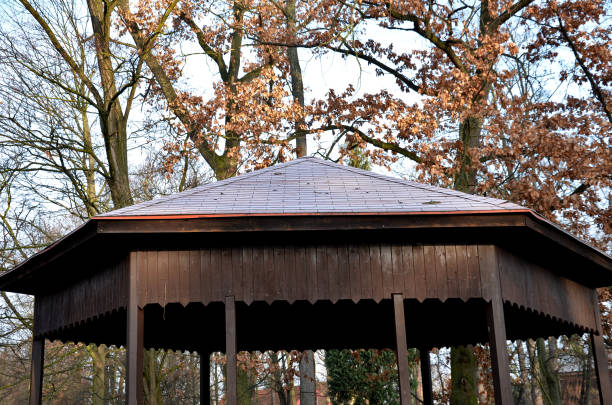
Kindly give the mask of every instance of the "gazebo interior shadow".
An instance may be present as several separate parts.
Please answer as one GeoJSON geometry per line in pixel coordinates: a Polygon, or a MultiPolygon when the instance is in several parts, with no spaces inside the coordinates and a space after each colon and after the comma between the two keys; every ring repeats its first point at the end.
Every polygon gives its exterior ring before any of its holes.
{"type": "MultiPolygon", "coordinates": [[[[391,300],[385,299],[377,303],[373,300],[360,300],[357,304],[350,300],[341,300],[335,303],[326,300],[312,304],[306,301],[269,303],[258,301],[248,304],[236,302],[236,318],[237,350],[242,351],[328,349],[391,349],[395,348],[393,305],[391,300]]],[[[225,306],[221,303],[191,303],[186,306],[173,303],[165,305],[151,304],[144,307],[144,348],[197,352],[225,352],[225,306]]],[[[486,344],[489,340],[486,318],[486,301],[482,299],[449,299],[444,302],[436,299],[427,299],[423,302],[412,299],[404,301],[408,347],[428,349],[470,344],[486,344]]],[[[504,310],[507,339],[512,341],[587,333],[586,329],[562,320],[506,302],[504,310]]],[[[120,309],[45,335],[46,339],[66,342],[83,342],[121,346],[125,345],[126,327],[126,310],[120,309]]]]}

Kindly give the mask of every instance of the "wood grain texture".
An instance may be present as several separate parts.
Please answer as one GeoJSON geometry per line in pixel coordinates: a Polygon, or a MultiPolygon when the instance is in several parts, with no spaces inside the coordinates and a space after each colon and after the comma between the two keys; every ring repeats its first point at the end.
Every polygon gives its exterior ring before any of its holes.
{"type": "Polygon", "coordinates": [[[506,340],[506,334],[503,304],[501,296],[501,292],[498,287],[496,291],[491,291],[492,298],[486,309],[491,358],[492,374],[495,396],[495,405],[513,405],[512,387],[510,375],[509,361],[506,340]]]}
{"type": "Polygon", "coordinates": [[[585,327],[591,330],[597,330],[599,323],[599,318],[595,315],[596,305],[593,300],[594,290],[566,278],[556,275],[553,271],[528,261],[504,249],[496,248],[500,271],[500,278],[503,300],[520,306],[546,314],[561,320],[585,327]]]}
{"type": "Polygon", "coordinates": [[[403,294],[393,294],[394,319],[395,323],[396,351],[396,358],[398,370],[398,374],[400,393],[400,405],[411,405],[410,388],[410,368],[408,362],[408,352],[406,338],[406,332],[403,294]]]}
{"type": "Polygon", "coordinates": [[[144,405],[143,367],[144,333],[144,309],[138,305],[139,300],[138,295],[139,288],[138,283],[138,273],[137,254],[133,252],[129,255],[128,291],[126,337],[126,399],[127,405],[144,405]]]}
{"type": "Polygon", "coordinates": [[[112,261],[91,276],[65,286],[63,289],[46,295],[36,297],[38,312],[36,323],[36,334],[41,335],[60,328],[70,326],[91,318],[111,312],[120,308],[125,308],[127,304],[127,289],[126,278],[127,270],[126,266],[127,257],[112,261]]]}
{"type": "Polygon", "coordinates": [[[227,296],[225,299],[225,332],[226,372],[226,405],[237,405],[237,392],[238,388],[237,383],[237,351],[236,320],[235,301],[233,296],[227,296]]]}
{"type": "MultiPolygon", "coordinates": [[[[139,305],[179,303],[185,306],[192,302],[210,303],[223,301],[227,293],[232,292],[237,300],[245,303],[307,300],[311,302],[347,300],[389,300],[394,293],[402,293],[405,299],[415,299],[421,302],[426,299],[458,299],[483,298],[490,300],[493,286],[501,284],[503,300],[588,330],[597,330],[599,320],[595,314],[592,299],[593,290],[578,283],[556,275],[551,269],[544,268],[503,249],[490,245],[428,245],[401,243],[331,243],[318,245],[253,245],[228,247],[214,246],[198,249],[182,250],[136,251],[139,305]],[[494,270],[499,267],[499,279],[494,270]]],[[[36,299],[41,305],[41,318],[36,327],[44,334],[127,307],[127,259],[118,259],[103,265],[90,276],[36,299]]]]}
{"type": "Polygon", "coordinates": [[[36,337],[39,328],[37,324],[40,319],[40,304],[35,297],[34,316],[34,336],[32,341],[31,356],[31,378],[29,398],[29,405],[42,405],[42,391],[44,371],[44,351],[45,341],[44,337],[36,337]]]}

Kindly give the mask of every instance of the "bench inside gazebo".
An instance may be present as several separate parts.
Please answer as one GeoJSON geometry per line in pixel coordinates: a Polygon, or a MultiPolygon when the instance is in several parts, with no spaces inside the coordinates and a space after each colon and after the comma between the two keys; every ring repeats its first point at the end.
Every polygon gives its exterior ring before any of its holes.
{"type": "Polygon", "coordinates": [[[359,348],[394,348],[397,353],[401,404],[409,405],[408,346],[420,349],[425,404],[432,404],[428,350],[434,347],[490,343],[496,405],[513,404],[506,340],[589,333],[591,337],[601,404],[612,405],[612,392],[595,288],[612,285],[612,258],[563,231],[533,211],[506,201],[472,195],[389,177],[312,158],[304,158],[97,216],[76,230],[0,277],[0,290],[35,295],[30,405],[41,404],[45,339],[124,346],[127,350],[127,405],[143,404],[142,356],[145,348],[198,351],[204,360],[201,364],[202,404],[208,397],[208,354],[217,350],[227,353],[226,405],[237,405],[236,352],[244,350],[359,348]],[[276,322],[290,317],[301,322],[276,322]]]}

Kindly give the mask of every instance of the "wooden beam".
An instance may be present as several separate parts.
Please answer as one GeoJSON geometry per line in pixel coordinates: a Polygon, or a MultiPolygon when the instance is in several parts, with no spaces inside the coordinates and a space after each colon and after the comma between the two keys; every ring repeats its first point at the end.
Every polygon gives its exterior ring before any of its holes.
{"type": "Polygon", "coordinates": [[[200,351],[200,405],[210,405],[210,353],[206,350],[202,350],[204,351],[200,351]]]}
{"type": "Polygon", "coordinates": [[[29,405],[42,405],[42,388],[43,378],[44,356],[44,338],[40,337],[34,337],[32,342],[31,365],[31,373],[30,392],[29,405]]]}
{"type": "Polygon", "coordinates": [[[431,367],[429,355],[429,350],[426,348],[419,349],[420,361],[421,375],[422,379],[423,401],[423,405],[433,405],[433,394],[431,372],[431,367]]]}
{"type": "Polygon", "coordinates": [[[138,290],[137,257],[136,252],[131,252],[129,259],[127,323],[126,349],[127,363],[126,395],[127,399],[127,405],[144,405],[143,367],[144,333],[144,311],[138,304],[138,290]]]}
{"type": "Polygon", "coordinates": [[[610,379],[610,371],[608,368],[608,358],[602,335],[591,333],[590,335],[594,357],[595,367],[597,378],[599,391],[600,403],[603,405],[612,405],[612,383],[610,379]]]}
{"type": "Polygon", "coordinates": [[[408,405],[411,403],[410,398],[410,371],[408,361],[408,353],[406,335],[403,294],[393,294],[393,298],[395,325],[396,345],[396,350],[400,391],[400,405],[408,405]]]}
{"type": "Polygon", "coordinates": [[[234,296],[225,296],[225,314],[226,336],[226,399],[226,405],[237,405],[237,353],[236,330],[236,322],[235,301],[234,296]]]}
{"type": "Polygon", "coordinates": [[[503,303],[499,289],[494,289],[494,293],[491,302],[487,304],[486,310],[491,357],[493,379],[495,394],[495,405],[514,405],[510,377],[509,360],[506,343],[506,337],[505,320],[503,307],[503,303]]]}

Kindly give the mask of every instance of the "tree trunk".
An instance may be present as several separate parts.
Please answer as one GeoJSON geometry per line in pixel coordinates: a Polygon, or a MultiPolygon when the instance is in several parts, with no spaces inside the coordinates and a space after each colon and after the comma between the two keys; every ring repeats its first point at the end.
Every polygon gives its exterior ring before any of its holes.
{"type": "Polygon", "coordinates": [[[470,344],[469,346],[457,346],[451,348],[451,382],[452,386],[451,395],[451,405],[478,405],[478,394],[477,373],[478,369],[477,362],[473,348],[470,344]]]}
{"type": "Polygon", "coordinates": [[[530,387],[531,401],[533,405],[543,405],[543,401],[540,388],[539,387],[538,381],[540,378],[540,374],[538,361],[536,351],[536,345],[533,340],[529,339],[527,342],[528,355],[531,368],[530,383],[530,387]]]}
{"type": "Polygon", "coordinates": [[[105,401],[105,372],[106,356],[107,350],[105,345],[90,345],[86,347],[86,349],[90,356],[92,361],[92,367],[93,371],[92,380],[92,405],[104,405],[105,401]]]}
{"type": "Polygon", "coordinates": [[[561,405],[561,399],[560,386],[556,368],[556,359],[552,357],[556,354],[556,348],[550,346],[556,346],[556,344],[551,345],[549,340],[549,348],[546,347],[546,341],[540,337],[536,342],[538,362],[539,367],[542,378],[542,383],[544,402],[548,405],[561,405]]]}
{"type": "Polygon", "coordinates": [[[316,394],[315,363],[314,352],[311,350],[307,350],[303,352],[303,356],[300,361],[299,367],[300,375],[300,405],[316,405],[316,394]]]}
{"type": "MultiPolygon", "coordinates": [[[[158,363],[158,353],[153,349],[145,351],[143,355],[144,359],[144,377],[145,405],[162,405],[163,403],[161,388],[161,377],[159,371],[162,367],[158,363]]],[[[163,357],[159,361],[163,363],[165,361],[163,357]]]]}
{"type": "Polygon", "coordinates": [[[94,42],[104,100],[104,105],[97,106],[98,110],[101,130],[104,140],[107,160],[109,167],[109,177],[107,181],[114,207],[119,208],[132,205],[133,201],[129,185],[129,178],[127,152],[127,124],[119,101],[115,79],[115,74],[112,62],[112,53],[110,47],[110,33],[112,29],[112,23],[111,18],[112,10],[107,7],[106,3],[100,0],[87,0],[92,27],[94,42]]]}
{"type": "Polygon", "coordinates": [[[519,365],[519,369],[521,380],[521,385],[520,392],[518,398],[518,405],[529,405],[528,397],[529,375],[529,371],[527,367],[526,356],[522,341],[517,341],[517,354],[519,365]]]}
{"type": "MultiPolygon", "coordinates": [[[[294,46],[289,46],[287,50],[290,71],[292,95],[295,103],[299,105],[303,111],[305,103],[304,96],[304,89],[301,69],[299,60],[298,49],[294,46]]],[[[302,157],[307,155],[307,139],[306,134],[300,132],[306,129],[304,118],[299,118],[294,124],[294,128],[296,135],[296,153],[297,157],[302,157]]],[[[296,23],[296,0],[287,0],[286,10],[289,40],[291,42],[297,42],[296,23]]]]}

